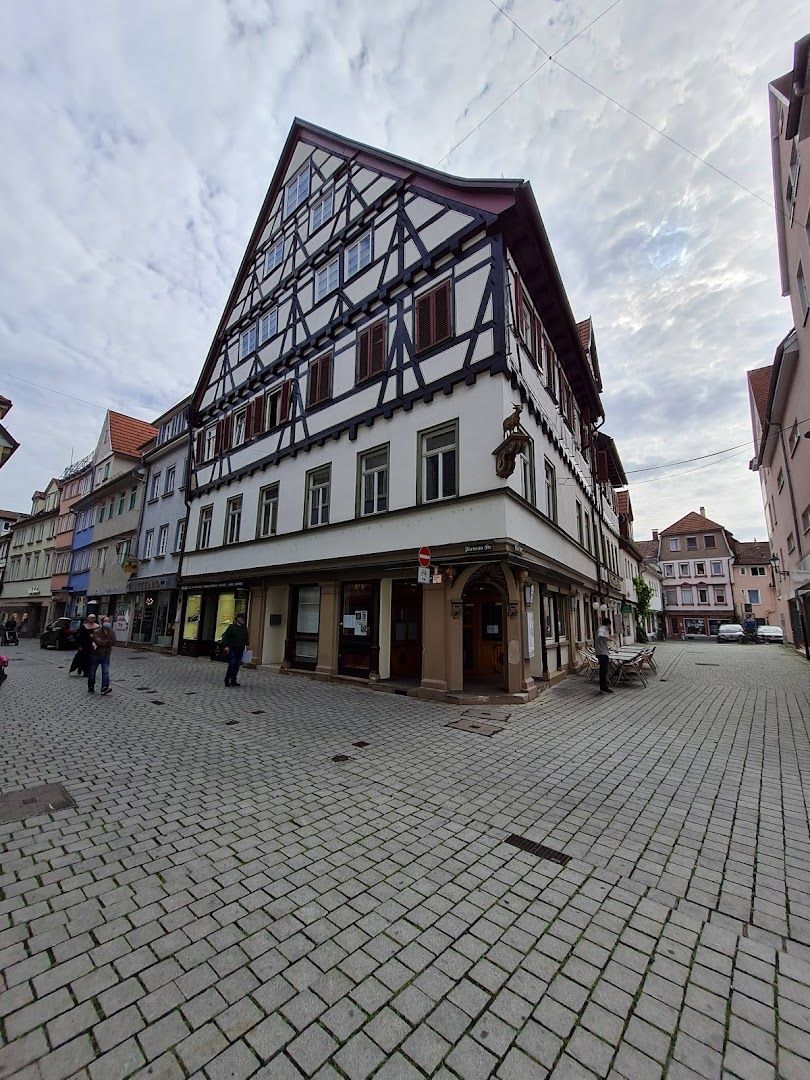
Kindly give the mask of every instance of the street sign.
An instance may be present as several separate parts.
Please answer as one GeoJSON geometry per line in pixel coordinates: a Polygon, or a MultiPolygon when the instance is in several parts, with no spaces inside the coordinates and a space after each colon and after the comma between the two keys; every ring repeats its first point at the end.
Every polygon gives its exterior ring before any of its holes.
{"type": "Polygon", "coordinates": [[[429,547],[424,546],[419,549],[418,556],[418,560],[420,567],[429,567],[431,562],[431,553],[429,547]]]}
{"type": "Polygon", "coordinates": [[[431,584],[432,577],[429,567],[425,566],[420,566],[418,569],[418,575],[417,579],[419,584],[431,584]]]}

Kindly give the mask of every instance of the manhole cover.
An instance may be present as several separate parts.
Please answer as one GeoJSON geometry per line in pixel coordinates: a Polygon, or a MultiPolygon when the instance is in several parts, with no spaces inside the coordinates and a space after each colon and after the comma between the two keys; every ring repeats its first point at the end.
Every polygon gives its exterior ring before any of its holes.
{"type": "Polygon", "coordinates": [[[371,744],[366,741],[361,740],[353,743],[353,746],[360,748],[366,747],[371,744]]]}
{"type": "Polygon", "coordinates": [[[449,723],[445,726],[463,731],[479,734],[489,737],[503,730],[504,725],[471,720],[460,719],[460,720],[449,723]]]}
{"type": "Polygon", "coordinates": [[[347,755],[339,754],[333,757],[332,760],[333,762],[340,763],[346,762],[351,760],[347,755]]]}
{"type": "Polygon", "coordinates": [[[506,838],[506,843],[546,860],[555,862],[564,867],[570,860],[571,856],[541,844],[515,834],[513,834],[506,838]]]}
{"type": "Polygon", "coordinates": [[[238,724],[240,722],[237,720],[230,720],[226,722],[225,721],[225,726],[233,726],[238,724]]]}
{"type": "Polygon", "coordinates": [[[75,807],[74,801],[60,784],[47,784],[31,788],[8,792],[0,796],[0,824],[23,820],[29,817],[75,807]]]}

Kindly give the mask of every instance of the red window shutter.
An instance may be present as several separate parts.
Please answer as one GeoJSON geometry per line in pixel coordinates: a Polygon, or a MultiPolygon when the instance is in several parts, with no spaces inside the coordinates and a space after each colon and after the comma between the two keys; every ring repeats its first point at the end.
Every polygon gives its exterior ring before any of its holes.
{"type": "Polygon", "coordinates": [[[232,432],[233,418],[232,414],[230,414],[223,419],[223,451],[226,451],[230,449],[232,444],[232,432]]]}
{"type": "Polygon", "coordinates": [[[317,403],[318,399],[319,370],[320,366],[320,359],[315,359],[310,364],[308,372],[307,401],[308,408],[317,403]]]}
{"type": "Polygon", "coordinates": [[[265,417],[266,415],[264,405],[265,403],[263,395],[260,395],[252,401],[253,409],[252,435],[256,435],[264,433],[265,429],[265,417]]]}
{"type": "Polygon", "coordinates": [[[253,402],[248,402],[246,407],[245,424],[245,441],[249,440],[253,434],[253,402]]]}
{"type": "Polygon", "coordinates": [[[607,451],[597,451],[597,479],[599,483],[609,483],[609,473],[608,456],[607,451]]]}
{"type": "Polygon", "coordinates": [[[432,337],[432,294],[428,293],[421,296],[416,300],[415,329],[415,347],[417,352],[427,349],[433,344],[432,337]]]}
{"type": "Polygon", "coordinates": [[[204,432],[202,431],[197,432],[195,442],[195,451],[194,453],[195,463],[198,464],[203,460],[204,446],[204,432]]]}
{"type": "Polygon", "coordinates": [[[434,291],[434,328],[433,345],[437,344],[452,336],[452,321],[450,285],[449,279],[434,291]]]}
{"type": "Polygon", "coordinates": [[[365,329],[358,336],[358,360],[357,377],[358,381],[363,381],[367,379],[371,372],[371,363],[370,359],[371,347],[372,329],[365,329]]]}
{"type": "Polygon", "coordinates": [[[215,431],[214,452],[215,456],[219,456],[222,452],[223,442],[223,422],[221,419],[216,422],[215,431]]]}
{"type": "Polygon", "coordinates": [[[285,422],[290,418],[291,394],[292,385],[291,380],[286,380],[282,387],[279,414],[279,422],[285,422]]]}
{"type": "Polygon", "coordinates": [[[385,365],[386,327],[386,320],[382,319],[371,327],[370,334],[370,375],[381,373],[384,369],[385,365]]]}

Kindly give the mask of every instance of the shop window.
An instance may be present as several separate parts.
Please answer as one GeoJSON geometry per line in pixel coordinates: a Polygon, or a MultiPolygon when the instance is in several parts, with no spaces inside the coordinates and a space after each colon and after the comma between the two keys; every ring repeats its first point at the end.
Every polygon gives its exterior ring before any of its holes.
{"type": "Polygon", "coordinates": [[[329,522],[331,475],[331,464],[311,471],[307,475],[306,510],[305,527],[310,528],[318,527],[329,522]]]}
{"type": "Polygon", "coordinates": [[[314,667],[317,662],[320,606],[320,586],[297,586],[294,591],[293,653],[292,661],[295,666],[314,667]]]}
{"type": "Polygon", "coordinates": [[[257,537],[268,537],[276,534],[277,528],[278,505],[279,497],[279,483],[275,482],[262,488],[259,495],[257,537]]]}
{"type": "Polygon", "coordinates": [[[341,674],[368,676],[371,666],[371,648],[376,644],[377,604],[376,584],[372,582],[344,583],[342,590],[339,667],[341,674]]]}
{"type": "Polygon", "coordinates": [[[190,593],[187,597],[183,625],[183,639],[189,641],[197,641],[200,635],[200,631],[202,600],[202,593],[190,593]]]}
{"type": "Polygon", "coordinates": [[[458,491],[457,476],[457,423],[453,423],[421,434],[421,501],[424,503],[436,501],[456,496],[458,491]]]}
{"type": "Polygon", "coordinates": [[[359,488],[358,497],[360,516],[367,516],[388,511],[389,466],[389,448],[385,446],[359,455],[359,488]]]}

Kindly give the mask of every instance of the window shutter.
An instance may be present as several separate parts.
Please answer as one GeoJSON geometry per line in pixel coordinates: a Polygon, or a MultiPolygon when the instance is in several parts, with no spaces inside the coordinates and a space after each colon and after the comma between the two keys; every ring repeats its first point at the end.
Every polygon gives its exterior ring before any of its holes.
{"type": "Polygon", "coordinates": [[[308,372],[307,393],[307,407],[310,408],[317,400],[317,388],[319,361],[315,360],[310,363],[308,372]]]}
{"type": "Polygon", "coordinates": [[[385,362],[385,354],[386,320],[380,320],[371,327],[370,332],[370,347],[369,370],[370,375],[378,374],[384,370],[385,362]]]}
{"type": "Polygon", "coordinates": [[[226,451],[230,449],[232,444],[232,437],[233,415],[230,414],[223,419],[223,451],[226,451]]]}
{"type": "Polygon", "coordinates": [[[358,368],[357,375],[358,381],[363,381],[367,379],[371,372],[370,360],[372,331],[367,329],[358,334],[358,368]]]}
{"type": "Polygon", "coordinates": [[[292,385],[291,380],[286,380],[283,385],[281,393],[279,422],[285,422],[290,418],[291,394],[292,385]]]}
{"type": "Polygon", "coordinates": [[[452,335],[451,314],[450,280],[448,280],[441,285],[434,293],[434,335],[432,344],[437,344],[447,339],[452,335]]]}
{"type": "Polygon", "coordinates": [[[523,304],[522,282],[516,273],[514,278],[515,284],[515,303],[516,325],[519,334],[522,326],[523,304]]]}
{"type": "Polygon", "coordinates": [[[197,432],[195,440],[195,450],[194,454],[195,464],[199,464],[203,460],[204,446],[204,432],[202,431],[197,432]]]}
{"type": "Polygon", "coordinates": [[[331,365],[332,357],[330,353],[320,359],[318,401],[324,401],[330,398],[331,394],[331,365]]]}
{"type": "Polygon", "coordinates": [[[260,395],[252,400],[253,410],[252,435],[256,435],[263,434],[265,430],[265,419],[264,396],[260,395]]]}
{"type": "Polygon", "coordinates": [[[417,352],[429,348],[432,343],[431,336],[431,322],[432,297],[429,293],[419,297],[416,301],[415,328],[415,346],[417,352]]]}
{"type": "Polygon", "coordinates": [[[607,451],[597,451],[597,479],[599,483],[609,483],[609,475],[608,456],[607,451]]]}
{"type": "Polygon", "coordinates": [[[217,457],[222,453],[223,441],[223,422],[221,419],[216,422],[215,429],[214,453],[217,457]]]}

